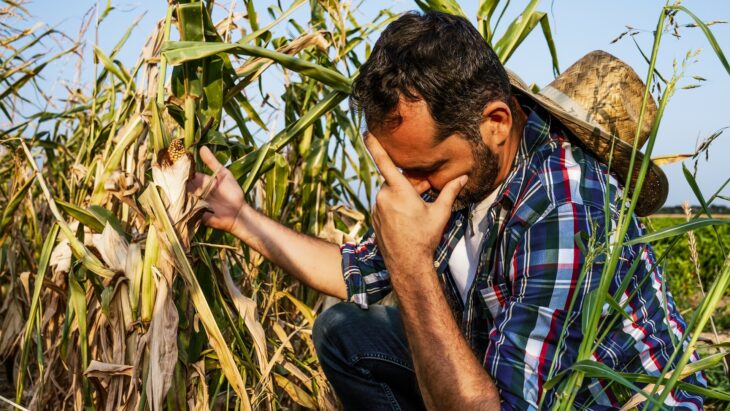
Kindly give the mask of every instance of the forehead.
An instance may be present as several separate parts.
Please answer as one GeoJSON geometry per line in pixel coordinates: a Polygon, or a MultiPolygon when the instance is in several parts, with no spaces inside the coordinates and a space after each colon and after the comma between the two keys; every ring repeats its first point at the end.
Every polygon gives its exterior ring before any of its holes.
{"type": "Polygon", "coordinates": [[[438,142],[436,138],[438,130],[426,104],[423,100],[411,101],[401,98],[394,114],[398,120],[390,124],[371,129],[371,133],[376,137],[396,165],[401,168],[405,168],[427,164],[443,157],[442,148],[444,141],[438,142]]]}

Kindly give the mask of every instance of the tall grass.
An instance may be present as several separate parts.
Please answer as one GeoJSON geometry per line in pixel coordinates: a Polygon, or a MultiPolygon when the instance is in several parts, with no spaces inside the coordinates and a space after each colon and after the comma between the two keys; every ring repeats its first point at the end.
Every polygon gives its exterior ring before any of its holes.
{"type": "MultiPolygon", "coordinates": [[[[0,110],[11,126],[0,132],[0,178],[6,182],[0,190],[0,358],[12,367],[16,394],[13,402],[29,408],[182,409],[218,408],[267,409],[299,407],[333,409],[338,405],[317,363],[310,335],[311,326],[325,299],[297,283],[233,237],[199,226],[198,215],[204,202],[186,193],[185,184],[191,170],[207,171],[195,160],[196,146],[209,145],[239,180],[249,202],[269,216],[297,230],[338,242],[357,236],[367,224],[374,185],[379,181],[359,135],[362,119],[346,106],[350,85],[377,32],[397,16],[383,9],[372,22],[359,22],[350,2],[294,0],[283,9],[258,10],[253,0],[244,1],[241,7],[213,2],[172,1],[132,67],[116,59],[135,23],[109,52],[94,46],[94,79],[89,91],[71,90],[68,101],[29,110],[24,89],[43,93],[37,78],[50,61],[83,49],[75,43],[53,55],[31,53],[34,45],[48,41],[54,30],[20,29],[28,16],[21,4],[6,2],[0,28],[4,36],[0,78],[6,88],[0,95],[0,110]],[[280,78],[282,95],[272,97],[262,84],[280,78]],[[266,11],[272,21],[262,26],[259,16],[266,11]],[[307,23],[291,18],[308,11],[307,23]]],[[[502,22],[508,2],[482,0],[476,17],[478,29],[506,62],[530,32],[540,26],[556,74],[559,67],[546,13],[537,10],[538,0],[530,1],[517,20],[502,22]]],[[[690,323],[694,335],[702,330],[730,279],[726,251],[725,264],[690,323]]],[[[696,216],[688,223],[671,227],[643,240],[674,239],[694,228],[721,223],[696,216]]],[[[559,381],[567,394],[576,391],[584,378],[597,375],[580,360],[571,376],[559,381]]],[[[419,7],[464,14],[457,2],[416,0],[419,7]]],[[[652,57],[657,52],[665,18],[688,10],[670,5],[663,9],[652,57]]],[[[601,335],[594,316],[595,334],[588,334],[581,352],[583,361],[601,335]]],[[[110,4],[95,14],[92,24],[103,33],[110,4]]],[[[647,376],[627,376],[601,369],[599,377],[640,381],[647,376]]],[[[727,62],[708,28],[697,20],[726,69],[727,62]]],[[[634,202],[623,210],[615,230],[625,230],[634,202]]],[[[681,373],[650,380],[671,388],[681,373]]],[[[672,76],[659,101],[665,107],[675,80],[672,76]]],[[[718,198],[718,193],[700,202],[705,208],[718,198]]],[[[650,153],[656,138],[656,126],[647,149],[650,153]]],[[[560,407],[570,408],[570,396],[565,396],[560,407]]],[[[717,364],[716,355],[701,365],[717,364]]],[[[681,369],[687,361],[683,356],[676,367],[681,369]]],[[[646,163],[636,183],[641,186],[646,163]]]]}

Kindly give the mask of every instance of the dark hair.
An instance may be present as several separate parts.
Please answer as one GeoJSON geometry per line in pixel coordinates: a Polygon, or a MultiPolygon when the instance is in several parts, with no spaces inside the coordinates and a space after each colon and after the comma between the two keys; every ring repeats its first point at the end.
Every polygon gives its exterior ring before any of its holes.
{"type": "Polygon", "coordinates": [[[468,139],[478,136],[483,110],[489,102],[501,100],[510,105],[510,85],[504,68],[495,53],[472,24],[464,18],[434,11],[423,13],[408,12],[388,25],[376,43],[368,60],[361,66],[359,75],[354,82],[351,100],[353,107],[363,112],[369,128],[377,128],[386,125],[398,126],[401,117],[394,111],[401,95],[411,101],[424,100],[438,128],[436,139],[441,140],[452,134],[457,133],[468,139]]]}

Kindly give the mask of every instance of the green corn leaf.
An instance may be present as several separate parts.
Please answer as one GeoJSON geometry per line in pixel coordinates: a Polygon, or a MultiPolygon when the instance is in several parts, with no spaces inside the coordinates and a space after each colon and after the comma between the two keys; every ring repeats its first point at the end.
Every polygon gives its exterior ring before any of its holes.
{"type": "Polygon", "coordinates": [[[730,75],[730,64],[724,54],[715,37],[712,32],[706,24],[698,17],[693,13],[683,6],[667,6],[666,8],[670,10],[680,10],[684,12],[691,17],[700,28],[705,35],[713,50],[723,66],[730,75]]]}
{"type": "MultiPolygon", "coordinates": [[[[333,91],[325,97],[315,106],[309,110],[296,121],[273,137],[270,142],[260,148],[233,162],[229,167],[235,178],[240,181],[247,172],[249,174],[243,185],[244,192],[248,192],[264,168],[265,162],[259,162],[259,156],[263,150],[277,152],[287,144],[295,137],[325,114],[341,103],[348,95],[338,91],[333,91]]],[[[268,158],[268,154],[263,157],[268,158]]]]}
{"type": "Polygon", "coordinates": [[[28,318],[25,327],[20,360],[20,366],[18,369],[18,378],[16,382],[16,401],[20,404],[22,396],[29,355],[32,331],[36,325],[36,314],[40,307],[40,299],[46,272],[49,266],[50,258],[57,238],[59,233],[59,226],[54,224],[47,235],[43,244],[34,282],[34,286],[28,318]]]}
{"type": "Polygon", "coordinates": [[[282,53],[260,47],[241,44],[212,43],[188,41],[170,42],[163,45],[163,54],[169,63],[175,65],[204,58],[221,53],[227,53],[240,54],[271,59],[284,67],[303,75],[313,78],[337,90],[350,93],[351,80],[334,70],[282,53]]]}
{"type": "Polygon", "coordinates": [[[631,391],[639,393],[646,397],[646,400],[656,406],[662,407],[661,405],[655,398],[651,397],[646,393],[640,389],[622,374],[610,368],[604,364],[590,360],[585,360],[574,363],[570,368],[574,370],[583,372],[586,377],[593,378],[599,378],[617,383],[631,390],[631,391]]]}
{"type": "Polygon", "coordinates": [[[480,5],[477,11],[477,16],[478,26],[480,33],[491,46],[492,43],[492,30],[490,26],[491,18],[499,3],[499,0],[481,0],[480,5]]]}
{"type": "Polygon", "coordinates": [[[129,74],[125,72],[118,66],[107,56],[103,52],[102,50],[95,46],[94,49],[94,54],[95,56],[109,72],[119,79],[122,83],[126,84],[131,80],[129,74]]]}
{"type": "MultiPolygon", "coordinates": [[[[69,273],[69,300],[75,314],[76,323],[78,328],[79,344],[79,349],[81,353],[81,365],[84,370],[88,367],[89,362],[88,355],[88,338],[87,315],[87,306],[85,289],[79,283],[75,277],[74,273],[69,273]]],[[[84,376],[82,381],[84,394],[88,399],[88,379],[84,376]]]]}
{"type": "Polygon", "coordinates": [[[432,10],[459,16],[466,17],[465,13],[463,11],[457,1],[453,0],[416,0],[417,5],[424,11],[432,10]]]}
{"type": "MultiPolygon", "coordinates": [[[[0,238],[1,240],[4,237],[9,226],[15,213],[32,184],[36,176],[31,176],[26,182],[21,185],[6,204],[0,219],[0,238]]],[[[3,242],[0,240],[0,244],[3,242]]]]}
{"type": "MultiPolygon", "coordinates": [[[[633,318],[629,315],[613,297],[613,296],[607,293],[605,296],[604,301],[609,304],[609,306],[613,309],[619,314],[626,319],[633,322],[633,318]]],[[[636,260],[641,260],[637,258],[636,260]]]]}
{"type": "Polygon", "coordinates": [[[77,220],[82,224],[97,233],[101,233],[104,228],[104,224],[94,213],[61,200],[56,199],[56,202],[59,208],[77,220]]]}
{"type": "Polygon", "coordinates": [[[665,228],[633,239],[624,243],[626,245],[632,245],[651,242],[679,235],[708,226],[713,226],[730,224],[730,220],[726,220],[713,218],[713,219],[708,218],[706,219],[699,219],[665,228]]]}
{"type": "Polygon", "coordinates": [[[286,196],[289,184],[289,166],[287,160],[283,155],[276,153],[274,156],[274,167],[266,174],[266,192],[267,208],[271,217],[276,218],[280,215],[286,196]]]}

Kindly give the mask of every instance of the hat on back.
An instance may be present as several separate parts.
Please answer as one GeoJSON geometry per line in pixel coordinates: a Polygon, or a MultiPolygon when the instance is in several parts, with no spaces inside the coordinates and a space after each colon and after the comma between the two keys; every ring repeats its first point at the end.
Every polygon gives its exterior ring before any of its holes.
{"type": "MultiPolygon", "coordinates": [[[[647,106],[640,125],[639,118],[646,86],[632,68],[617,58],[603,51],[593,51],[579,60],[538,93],[533,93],[518,76],[508,70],[509,79],[514,91],[529,98],[547,110],[558,120],[591,152],[600,160],[605,163],[626,183],[635,139],[638,139],[637,149],[641,148],[649,137],[656,114],[656,104],[649,93],[647,106]]],[[[651,161],[635,211],[638,216],[647,216],[658,210],[665,203],[668,193],[668,184],[666,176],[658,166],[651,161]]],[[[632,189],[635,185],[644,155],[637,151],[632,176],[632,189]]]]}

